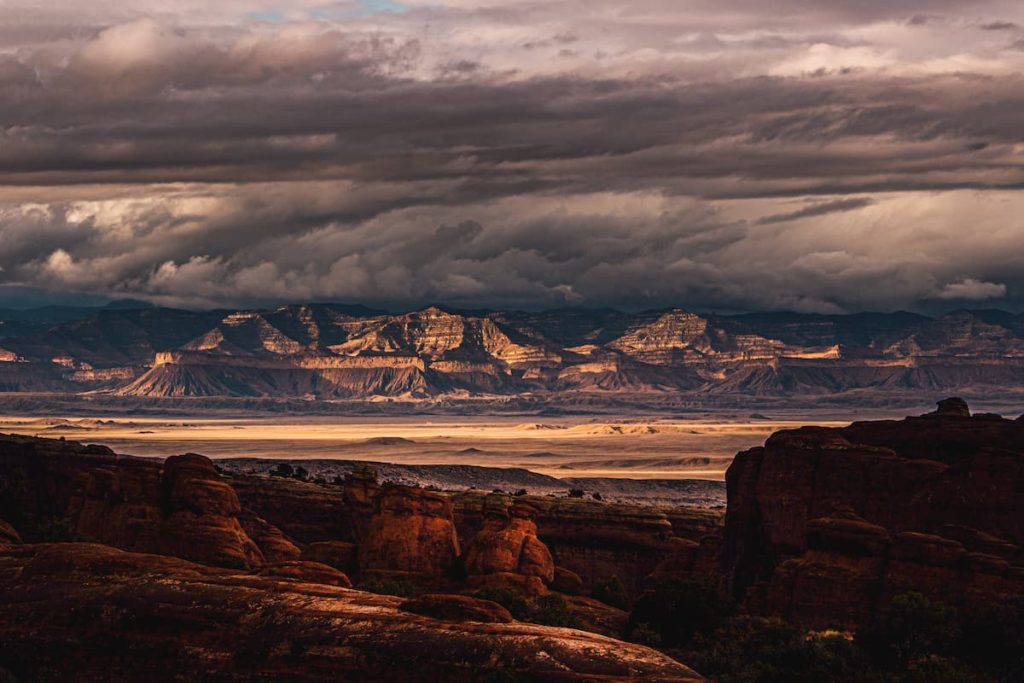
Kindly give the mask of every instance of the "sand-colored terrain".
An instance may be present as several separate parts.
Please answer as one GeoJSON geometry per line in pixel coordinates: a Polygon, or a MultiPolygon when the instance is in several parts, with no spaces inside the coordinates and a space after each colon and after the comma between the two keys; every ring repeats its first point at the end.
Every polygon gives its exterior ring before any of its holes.
{"type": "Polygon", "coordinates": [[[106,444],[120,452],[144,456],[159,456],[196,451],[214,458],[247,457],[275,459],[331,458],[408,464],[455,464],[521,468],[558,477],[616,477],[636,479],[720,479],[737,451],[760,444],[775,430],[807,424],[837,425],[849,422],[824,415],[769,417],[712,416],[688,419],[630,417],[621,420],[581,417],[537,420],[518,417],[473,417],[467,418],[420,416],[384,418],[334,418],[318,417],[277,419],[61,418],[0,417],[0,431],[106,444]]]}

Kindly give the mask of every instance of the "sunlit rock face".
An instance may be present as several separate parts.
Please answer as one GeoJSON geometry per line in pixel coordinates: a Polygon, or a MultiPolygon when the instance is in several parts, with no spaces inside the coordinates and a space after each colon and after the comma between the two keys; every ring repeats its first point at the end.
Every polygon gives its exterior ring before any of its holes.
{"type": "Polygon", "coordinates": [[[529,593],[542,593],[553,580],[555,573],[554,561],[548,547],[537,538],[536,511],[533,506],[518,501],[512,504],[502,493],[488,497],[483,526],[467,547],[463,562],[471,583],[479,585],[505,585],[520,588],[529,593]]]}
{"type": "Polygon", "coordinates": [[[823,625],[829,621],[856,624],[900,592],[915,591],[968,609],[1024,589],[1024,504],[1016,492],[1024,488],[1024,423],[989,415],[971,416],[963,400],[947,400],[932,414],[898,421],[864,422],[837,429],[816,427],[778,432],[762,447],[740,453],[727,473],[729,502],[721,566],[732,590],[752,603],[809,625],[823,625]]]}
{"type": "Polygon", "coordinates": [[[443,577],[451,571],[459,555],[459,544],[455,529],[451,502],[447,496],[411,487],[393,485],[385,487],[375,499],[374,513],[365,537],[359,545],[359,568],[365,574],[407,574],[427,579],[443,577]]]}

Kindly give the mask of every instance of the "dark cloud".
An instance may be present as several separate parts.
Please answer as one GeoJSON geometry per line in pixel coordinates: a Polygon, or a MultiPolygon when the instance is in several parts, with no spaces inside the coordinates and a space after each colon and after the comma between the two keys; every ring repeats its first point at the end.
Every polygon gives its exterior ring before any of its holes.
{"type": "Polygon", "coordinates": [[[805,218],[818,217],[834,213],[839,213],[859,209],[874,204],[873,200],[866,198],[851,198],[839,200],[813,203],[803,208],[787,213],[770,215],[758,220],[758,224],[763,225],[786,222],[805,218]]]}
{"type": "Polygon", "coordinates": [[[913,306],[915,302],[981,293],[1014,301],[1020,278],[1008,254],[1024,235],[1018,191],[1024,183],[1018,115],[1024,105],[1024,55],[993,43],[993,32],[1014,31],[1021,11],[1012,3],[982,1],[966,14],[958,2],[916,0],[820,2],[785,0],[769,13],[760,1],[678,3],[666,1],[539,4],[496,0],[407,3],[406,11],[373,17],[351,2],[328,12],[317,3],[231,0],[216,7],[182,0],[115,10],[100,3],[0,13],[0,248],[0,283],[197,306],[333,298],[400,304],[433,300],[466,305],[550,305],[568,301],[603,305],[840,310],[913,306]],[[963,249],[962,236],[986,228],[963,249]]]}

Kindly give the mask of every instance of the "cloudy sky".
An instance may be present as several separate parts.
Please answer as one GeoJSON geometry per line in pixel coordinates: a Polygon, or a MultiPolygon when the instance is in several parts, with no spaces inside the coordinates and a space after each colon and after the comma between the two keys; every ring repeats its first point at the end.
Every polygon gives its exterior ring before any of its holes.
{"type": "Polygon", "coordinates": [[[480,0],[0,0],[0,303],[16,304],[50,291],[50,298],[128,297],[181,306],[258,305],[289,301],[331,300],[402,306],[434,301],[456,306],[547,307],[570,305],[827,312],[963,306],[1022,309],[1024,282],[1024,4],[1018,0],[480,0]]]}

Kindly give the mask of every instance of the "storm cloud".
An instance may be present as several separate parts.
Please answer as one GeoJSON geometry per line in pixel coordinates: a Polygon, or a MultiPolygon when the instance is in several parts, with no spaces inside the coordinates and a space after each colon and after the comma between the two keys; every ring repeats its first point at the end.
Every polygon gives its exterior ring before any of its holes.
{"type": "Polygon", "coordinates": [[[698,309],[835,311],[910,308],[935,300],[1021,307],[1024,277],[1016,255],[1024,241],[1024,145],[1019,112],[1024,110],[1024,11],[1017,2],[783,0],[769,10],[754,0],[532,2],[528,0],[472,0],[335,2],[242,0],[176,2],[0,3],[0,288],[42,288],[71,294],[129,297],[185,306],[251,305],[325,299],[405,306],[434,302],[466,306],[613,305],[632,309],[673,305],[698,309]]]}

